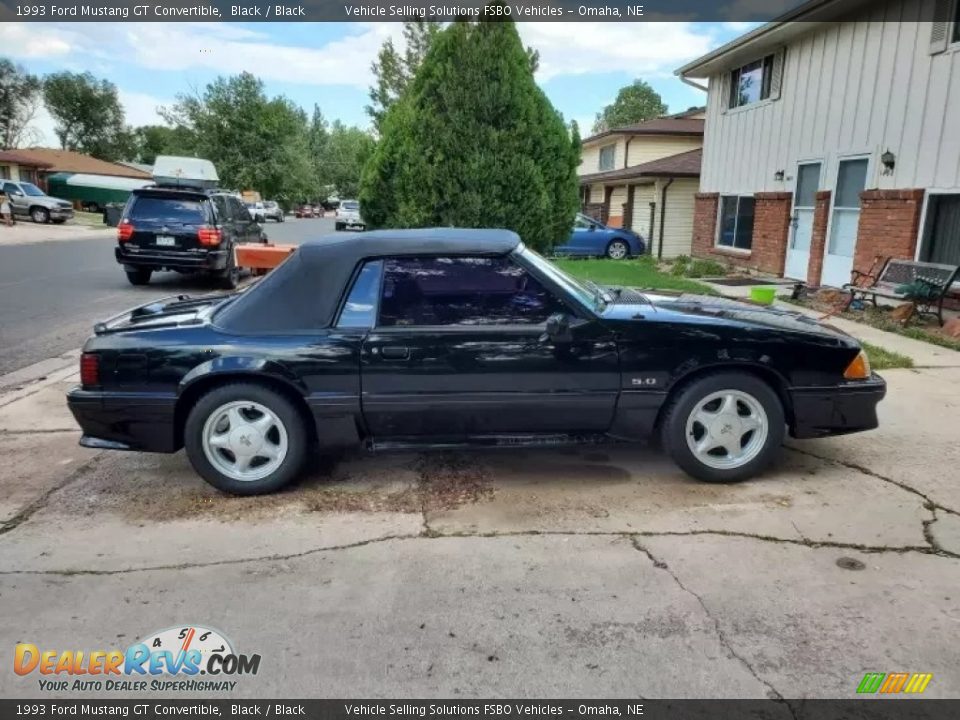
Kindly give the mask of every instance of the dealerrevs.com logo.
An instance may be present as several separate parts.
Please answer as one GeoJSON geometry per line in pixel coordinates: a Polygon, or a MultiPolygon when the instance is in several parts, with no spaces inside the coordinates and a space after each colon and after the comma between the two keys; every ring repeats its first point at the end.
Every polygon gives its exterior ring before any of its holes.
{"type": "Polygon", "coordinates": [[[257,674],[261,658],[259,654],[246,655],[236,653],[231,642],[221,632],[199,625],[168,628],[148,635],[125,650],[71,650],[43,649],[32,643],[18,643],[15,648],[14,671],[19,676],[38,675],[39,690],[52,692],[75,691],[184,691],[232,691],[238,682],[232,677],[257,674]]]}

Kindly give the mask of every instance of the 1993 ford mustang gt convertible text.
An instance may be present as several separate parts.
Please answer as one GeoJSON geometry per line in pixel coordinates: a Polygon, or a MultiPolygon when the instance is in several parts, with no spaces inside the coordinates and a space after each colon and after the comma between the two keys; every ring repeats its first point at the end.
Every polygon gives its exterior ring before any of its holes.
{"type": "Polygon", "coordinates": [[[377,449],[486,445],[547,445],[567,442],[640,441],[657,435],[668,453],[689,474],[705,481],[735,481],[757,474],[773,459],[787,431],[801,439],[876,428],[876,407],[886,389],[854,339],[799,315],[700,296],[665,297],[621,288],[604,288],[572,278],[527,248],[509,231],[439,229],[373,232],[308,242],[258,284],[236,295],[159,300],[97,325],[81,356],[81,385],[68,393],[69,406],[83,430],[81,445],[169,453],[184,447],[194,467],[209,483],[229,493],[252,494],[276,490],[295,478],[309,451],[358,446],[377,449]]]}

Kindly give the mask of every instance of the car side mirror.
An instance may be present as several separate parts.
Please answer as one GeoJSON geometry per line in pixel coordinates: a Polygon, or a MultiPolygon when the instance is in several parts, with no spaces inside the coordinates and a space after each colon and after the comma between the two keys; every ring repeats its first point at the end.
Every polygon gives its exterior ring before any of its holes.
{"type": "Polygon", "coordinates": [[[545,332],[541,337],[541,342],[568,343],[573,341],[573,338],[570,323],[570,317],[564,313],[556,313],[547,318],[545,332]]]}
{"type": "Polygon", "coordinates": [[[590,224],[588,228],[589,231],[593,231],[596,230],[597,226],[596,224],[590,224]]]}

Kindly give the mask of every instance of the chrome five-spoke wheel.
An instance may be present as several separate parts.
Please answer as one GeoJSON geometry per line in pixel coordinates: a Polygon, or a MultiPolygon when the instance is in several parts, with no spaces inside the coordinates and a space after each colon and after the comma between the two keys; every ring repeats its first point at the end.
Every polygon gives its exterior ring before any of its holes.
{"type": "Polygon", "coordinates": [[[686,438],[690,450],[702,464],[719,469],[731,469],[738,468],[752,461],[761,451],[765,445],[768,432],[768,422],[766,413],[761,403],[750,394],[737,390],[724,390],[708,395],[695,405],[687,420],[686,427],[686,438]]]}
{"type": "Polygon", "coordinates": [[[223,404],[211,412],[203,426],[202,435],[203,451],[211,465],[217,470],[231,479],[246,482],[260,480],[268,476],[278,469],[285,460],[289,448],[288,431],[278,415],[265,405],[252,401],[237,400],[223,404]]]}
{"type": "Polygon", "coordinates": [[[607,246],[607,256],[611,259],[617,260],[624,259],[629,253],[629,249],[626,243],[621,240],[614,240],[607,246]]]}

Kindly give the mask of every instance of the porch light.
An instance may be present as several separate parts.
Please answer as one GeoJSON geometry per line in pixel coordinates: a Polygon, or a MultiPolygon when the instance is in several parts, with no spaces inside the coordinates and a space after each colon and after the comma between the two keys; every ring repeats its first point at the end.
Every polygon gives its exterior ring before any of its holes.
{"type": "Polygon", "coordinates": [[[785,170],[777,170],[774,174],[775,181],[779,182],[783,182],[785,178],[785,170]]]}
{"type": "Polygon", "coordinates": [[[884,168],[883,174],[888,175],[893,173],[895,167],[896,157],[888,148],[880,158],[884,168]]]}

